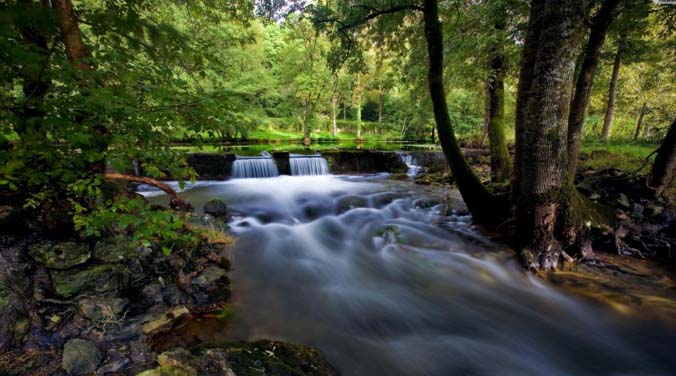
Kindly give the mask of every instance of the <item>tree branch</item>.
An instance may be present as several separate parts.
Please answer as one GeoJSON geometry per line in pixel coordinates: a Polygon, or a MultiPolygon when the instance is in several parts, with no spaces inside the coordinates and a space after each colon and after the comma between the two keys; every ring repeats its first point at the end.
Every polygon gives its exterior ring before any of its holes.
{"type": "Polygon", "coordinates": [[[352,7],[358,8],[362,8],[372,11],[364,17],[353,22],[347,24],[343,24],[339,29],[341,32],[364,24],[371,20],[383,15],[397,13],[402,11],[411,10],[423,12],[424,11],[423,7],[411,4],[405,5],[396,6],[386,9],[378,10],[369,6],[363,5],[355,5],[352,7]]]}
{"type": "Polygon", "coordinates": [[[191,205],[178,196],[177,192],[167,184],[151,178],[145,177],[113,173],[107,173],[103,175],[106,180],[123,181],[141,183],[151,185],[160,189],[170,196],[170,206],[173,208],[185,211],[189,211],[192,209],[191,205]]]}

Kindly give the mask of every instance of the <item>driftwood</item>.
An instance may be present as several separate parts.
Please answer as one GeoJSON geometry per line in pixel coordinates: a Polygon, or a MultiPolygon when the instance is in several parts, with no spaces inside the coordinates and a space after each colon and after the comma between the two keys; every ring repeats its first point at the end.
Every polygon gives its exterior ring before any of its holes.
{"type": "Polygon", "coordinates": [[[108,180],[124,181],[140,183],[151,185],[160,189],[170,196],[170,205],[172,208],[187,211],[192,209],[191,205],[178,196],[176,191],[168,185],[160,181],[147,177],[138,176],[114,173],[105,173],[104,178],[108,180]]]}

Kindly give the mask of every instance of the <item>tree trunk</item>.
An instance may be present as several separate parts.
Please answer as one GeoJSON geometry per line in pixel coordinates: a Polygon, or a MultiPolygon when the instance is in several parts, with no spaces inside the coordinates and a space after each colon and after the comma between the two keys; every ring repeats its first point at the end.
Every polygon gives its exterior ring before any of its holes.
{"type": "Polygon", "coordinates": [[[356,107],[356,111],[357,131],[357,139],[361,139],[362,115],[361,103],[357,102],[356,107]]]}
{"type": "Polygon", "coordinates": [[[671,182],[672,182],[676,168],[676,118],[670,126],[664,139],[663,139],[655,159],[652,169],[648,185],[654,190],[655,197],[660,197],[671,182]]]}
{"type": "Polygon", "coordinates": [[[568,157],[568,177],[571,182],[573,181],[576,171],[581,139],[582,130],[585,122],[586,113],[589,102],[591,90],[596,69],[608,29],[613,19],[614,12],[620,0],[606,0],[593,18],[590,34],[583,55],[582,62],[576,77],[576,82],[568,122],[568,135],[567,139],[568,157]]]}
{"type": "Polygon", "coordinates": [[[640,135],[642,126],[643,119],[647,109],[647,102],[644,102],[640,111],[640,113],[637,121],[633,138],[634,141],[637,141],[640,135]]]}
{"type": "Polygon", "coordinates": [[[482,142],[482,147],[486,145],[488,141],[489,125],[490,120],[491,98],[492,88],[490,80],[487,80],[484,85],[484,108],[482,128],[483,134],[481,142],[482,142]]]}
{"type": "Polygon", "coordinates": [[[310,142],[310,131],[309,124],[311,113],[311,95],[309,92],[305,100],[303,126],[304,144],[309,146],[310,142]]]}
{"type": "Polygon", "coordinates": [[[334,94],[332,98],[332,136],[336,138],[337,132],[337,103],[338,99],[337,95],[334,94]]]}
{"type": "MultiPolygon", "coordinates": [[[[500,50],[499,46],[495,46],[493,54],[490,64],[491,70],[491,75],[488,80],[487,89],[490,100],[489,111],[488,133],[491,164],[491,181],[500,183],[506,181],[511,176],[511,163],[504,132],[504,56],[500,50]]],[[[500,25],[496,25],[497,30],[504,29],[500,25]]]]}
{"type": "Polygon", "coordinates": [[[71,0],[52,0],[52,6],[56,13],[59,28],[67,57],[70,63],[75,67],[81,71],[90,71],[93,69],[87,60],[89,56],[88,50],[85,46],[76,16],[74,12],[71,0]]]}
{"type": "Polygon", "coordinates": [[[507,206],[505,202],[491,194],[482,184],[465,159],[457,142],[449,115],[444,88],[443,73],[443,38],[441,26],[439,21],[437,0],[424,0],[424,25],[427,44],[429,61],[428,82],[433,108],[439,141],[456,183],[463,198],[474,219],[479,222],[490,223],[500,222],[506,216],[507,206]]]}
{"type": "Polygon", "coordinates": [[[515,197],[517,226],[516,239],[526,267],[534,269],[553,269],[557,267],[561,248],[554,234],[560,211],[570,204],[571,191],[566,182],[566,135],[574,68],[574,56],[578,46],[584,18],[582,0],[532,0],[531,13],[521,64],[517,114],[517,155],[515,197]]]}
{"type": "Polygon", "coordinates": [[[608,102],[604,120],[604,124],[601,137],[603,141],[608,141],[611,134],[614,115],[616,90],[617,83],[621,62],[621,58],[623,38],[620,38],[618,47],[614,61],[612,75],[608,95],[608,102]]]}

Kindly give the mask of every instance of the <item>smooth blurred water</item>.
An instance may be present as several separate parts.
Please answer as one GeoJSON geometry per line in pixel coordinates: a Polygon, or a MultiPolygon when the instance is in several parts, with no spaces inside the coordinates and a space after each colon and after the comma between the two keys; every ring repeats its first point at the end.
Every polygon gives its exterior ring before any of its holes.
{"type": "Polygon", "coordinates": [[[676,333],[653,324],[636,322],[566,295],[520,269],[511,252],[473,229],[468,216],[448,214],[446,204],[462,205],[456,192],[445,198],[443,192],[405,182],[385,181],[380,175],[368,177],[309,176],[262,179],[239,179],[194,187],[181,194],[198,208],[213,197],[224,200],[236,214],[230,224],[239,241],[234,252],[233,288],[237,322],[223,334],[238,339],[274,338],[318,347],[344,375],[635,375],[674,374],[676,369],[676,333]]]}

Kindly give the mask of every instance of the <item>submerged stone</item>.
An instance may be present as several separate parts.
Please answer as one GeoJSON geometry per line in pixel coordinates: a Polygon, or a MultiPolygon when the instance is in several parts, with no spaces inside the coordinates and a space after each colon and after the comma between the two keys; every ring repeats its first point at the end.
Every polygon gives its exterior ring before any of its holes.
{"type": "Polygon", "coordinates": [[[34,259],[40,262],[50,269],[65,269],[82,264],[89,260],[91,254],[89,247],[86,243],[66,242],[55,243],[44,241],[30,246],[29,253],[34,259]]]}
{"type": "Polygon", "coordinates": [[[77,338],[69,341],[64,345],[62,364],[62,368],[70,375],[87,375],[92,374],[102,359],[102,355],[96,346],[92,342],[77,338]]]}
{"type": "Polygon", "coordinates": [[[128,273],[122,265],[104,264],[77,271],[70,270],[66,271],[55,270],[51,272],[52,278],[57,294],[64,297],[70,297],[83,292],[105,292],[123,289],[128,286],[128,273]]]}

